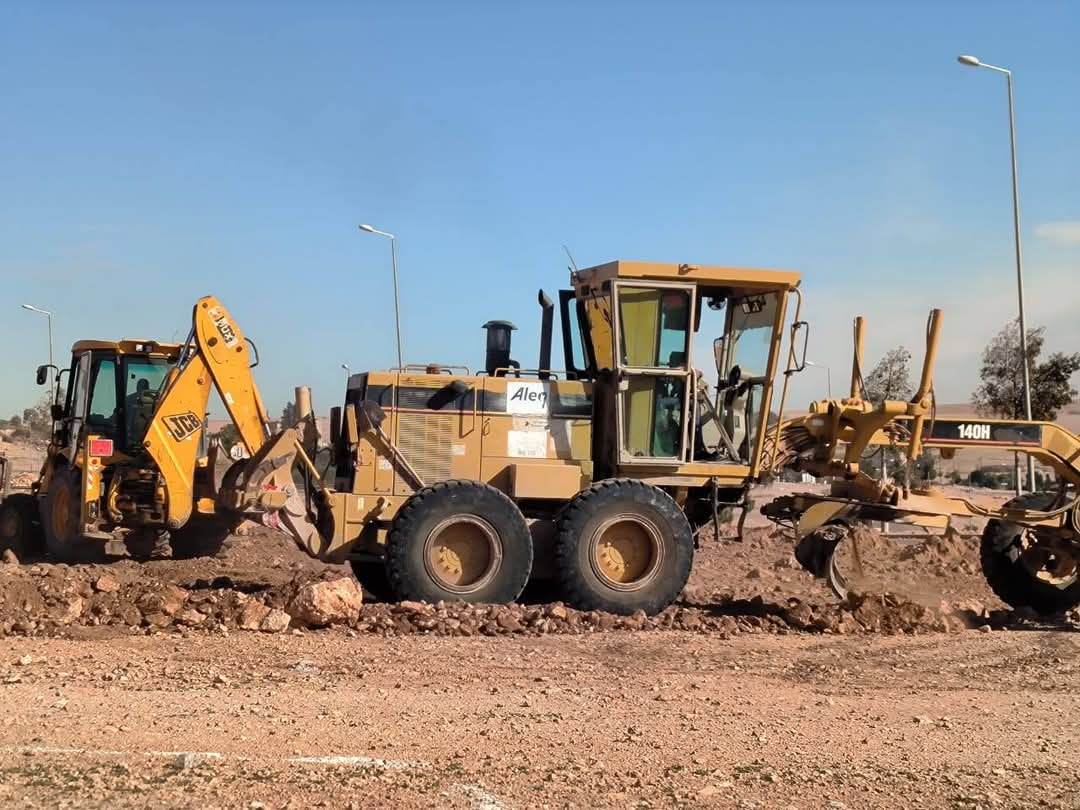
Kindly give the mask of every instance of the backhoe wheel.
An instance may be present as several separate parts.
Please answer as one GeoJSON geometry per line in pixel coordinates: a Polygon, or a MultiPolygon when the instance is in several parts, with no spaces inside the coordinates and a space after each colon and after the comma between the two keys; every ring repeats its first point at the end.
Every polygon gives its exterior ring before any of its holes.
{"type": "Polygon", "coordinates": [[[641,610],[650,615],[660,612],[681,593],[689,577],[693,559],[692,532],[687,518],[673,499],[662,490],[633,479],[610,479],[596,483],[576,496],[564,510],[557,523],[556,556],[557,576],[567,601],[576,608],[626,614],[641,610]]]}
{"type": "Polygon", "coordinates": [[[89,550],[81,535],[80,519],[81,515],[81,477],[79,469],[65,466],[55,466],[50,477],[42,514],[42,521],[47,549],[51,557],[60,562],[75,562],[89,550]]]}
{"type": "Polygon", "coordinates": [[[8,496],[0,505],[0,553],[10,549],[20,561],[27,557],[36,556],[44,551],[44,537],[41,525],[37,500],[34,496],[26,493],[18,493],[8,496]]]}
{"type": "Polygon", "coordinates": [[[449,480],[422,489],[414,494],[396,516],[387,541],[386,564],[391,588],[398,599],[434,602],[445,600],[498,603],[511,602],[519,596],[529,578],[533,556],[532,540],[526,521],[518,508],[505,494],[485,483],[466,480],[449,480]]]}
{"type": "MultiPolygon", "coordinates": [[[[980,556],[984,577],[996,595],[1013,608],[1028,607],[1043,615],[1061,613],[1080,604],[1080,554],[1061,548],[1052,548],[1044,541],[1037,540],[1033,531],[1023,526],[992,518],[987,523],[981,539],[980,556]]],[[[1057,497],[1051,493],[1031,493],[1011,499],[1005,506],[1042,511],[1050,509],[1057,497]]]]}

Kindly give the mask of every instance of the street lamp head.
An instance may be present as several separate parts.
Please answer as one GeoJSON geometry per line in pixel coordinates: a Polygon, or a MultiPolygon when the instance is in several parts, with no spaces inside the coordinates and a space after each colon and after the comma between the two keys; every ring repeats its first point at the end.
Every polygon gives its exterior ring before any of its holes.
{"type": "Polygon", "coordinates": [[[977,67],[982,65],[979,59],[971,55],[960,55],[957,59],[958,62],[964,65],[977,67]]]}
{"type": "Polygon", "coordinates": [[[29,304],[24,303],[20,307],[26,310],[49,316],[51,316],[51,312],[37,307],[29,304]]]}
{"type": "Polygon", "coordinates": [[[376,229],[372,226],[368,224],[361,224],[357,227],[362,231],[370,233],[376,233],[376,229]]]}
{"type": "Polygon", "coordinates": [[[341,367],[341,368],[347,372],[350,371],[350,367],[346,364],[342,362],[341,367]]]}

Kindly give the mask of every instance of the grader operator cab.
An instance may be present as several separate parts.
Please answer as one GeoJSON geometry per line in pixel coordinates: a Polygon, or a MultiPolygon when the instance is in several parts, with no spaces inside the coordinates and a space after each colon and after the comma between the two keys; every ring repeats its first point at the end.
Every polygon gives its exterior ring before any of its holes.
{"type": "MultiPolygon", "coordinates": [[[[527,370],[511,357],[512,323],[488,321],[486,367],[477,375],[462,367],[426,366],[355,374],[349,380],[345,404],[331,413],[336,465],[335,490],[327,494],[328,514],[320,523],[331,555],[348,557],[362,583],[402,599],[506,602],[517,598],[531,576],[555,579],[563,598],[577,607],[623,613],[660,611],[680,593],[690,572],[697,529],[731,506],[745,508],[747,489],[758,474],[790,299],[798,294],[799,275],[791,272],[619,261],[571,273],[572,288],[559,292],[564,371],[551,370],[554,303],[541,291],[542,325],[538,367],[527,370]],[[696,368],[699,350],[707,361],[707,373],[696,368]]],[[[796,334],[806,327],[795,314],[787,371],[796,371],[796,334]]]]}

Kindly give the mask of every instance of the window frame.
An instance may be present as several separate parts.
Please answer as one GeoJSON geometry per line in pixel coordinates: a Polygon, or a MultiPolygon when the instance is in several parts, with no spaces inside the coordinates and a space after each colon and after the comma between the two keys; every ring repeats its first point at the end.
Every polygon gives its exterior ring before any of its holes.
{"type": "MultiPolygon", "coordinates": [[[[618,379],[616,409],[616,426],[619,443],[619,464],[654,466],[661,465],[677,466],[688,462],[692,449],[689,442],[693,377],[693,340],[697,305],[696,287],[694,283],[619,279],[612,282],[613,350],[618,379]],[[649,289],[661,292],[676,291],[686,293],[688,304],[686,335],[685,360],[683,367],[631,366],[623,362],[623,328],[620,296],[624,289],[649,289]],[[677,377],[683,380],[681,433],[678,454],[674,456],[633,456],[628,451],[627,425],[624,415],[628,389],[627,378],[632,376],[641,377],[677,377]]],[[[662,327],[662,322],[658,327],[658,335],[662,327]]]]}

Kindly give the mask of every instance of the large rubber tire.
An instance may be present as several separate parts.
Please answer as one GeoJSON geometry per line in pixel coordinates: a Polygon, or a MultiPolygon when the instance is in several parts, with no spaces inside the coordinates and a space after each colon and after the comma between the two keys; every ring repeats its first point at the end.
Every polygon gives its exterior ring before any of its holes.
{"type": "MultiPolygon", "coordinates": [[[[1014,608],[1030,608],[1043,615],[1051,615],[1063,612],[1080,604],[1080,575],[1074,574],[1056,583],[1037,578],[1021,558],[1022,542],[1025,527],[996,519],[987,521],[980,544],[980,558],[984,577],[991,588],[1000,599],[1014,608]]],[[[1050,493],[1031,493],[1011,499],[1005,506],[1042,510],[1050,509],[1056,496],[1050,493]]]]}
{"type": "Polygon", "coordinates": [[[15,493],[7,497],[0,505],[0,553],[6,550],[11,550],[19,560],[39,555],[44,552],[44,536],[41,524],[38,503],[36,497],[27,493],[15,493]]]}
{"type": "Polygon", "coordinates": [[[395,517],[387,542],[386,565],[391,589],[397,599],[433,602],[442,600],[481,603],[503,603],[517,600],[529,578],[533,557],[533,546],[528,526],[516,504],[500,491],[485,483],[468,480],[449,480],[422,489],[414,494],[395,517]]]}
{"type": "Polygon", "coordinates": [[[81,508],[81,474],[77,468],[57,465],[52,471],[41,515],[46,547],[50,556],[58,562],[76,562],[89,555],[88,544],[82,538],[79,525],[81,508]]]}
{"type": "Polygon", "coordinates": [[[685,515],[673,499],[662,490],[633,479],[609,479],[596,483],[576,496],[563,511],[557,523],[556,556],[557,577],[566,600],[575,607],[584,610],[598,610],[627,615],[641,610],[650,615],[658,613],[672,603],[682,591],[690,575],[694,551],[691,527],[685,515]]]}
{"type": "Polygon", "coordinates": [[[393,590],[391,586],[385,562],[381,561],[362,560],[351,560],[350,564],[354,574],[361,586],[364,596],[364,601],[393,602],[393,590]]]}

